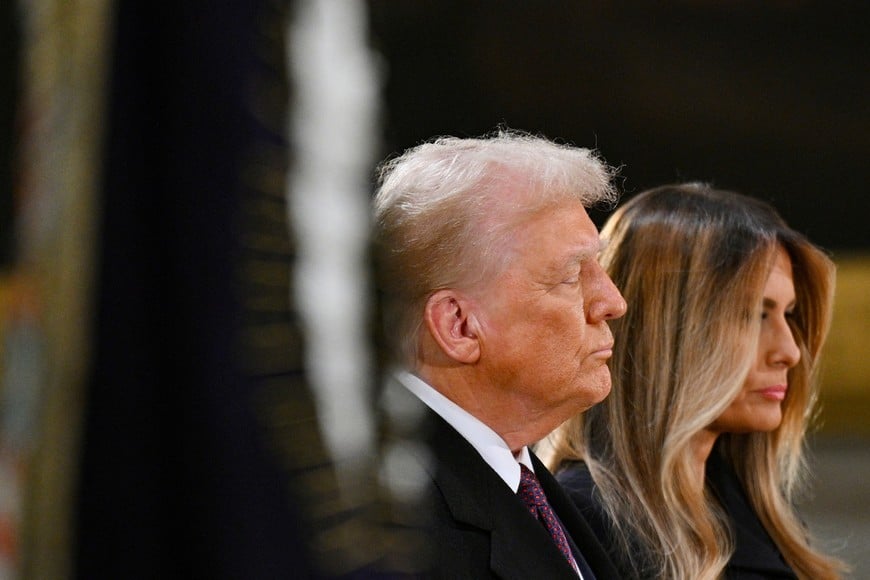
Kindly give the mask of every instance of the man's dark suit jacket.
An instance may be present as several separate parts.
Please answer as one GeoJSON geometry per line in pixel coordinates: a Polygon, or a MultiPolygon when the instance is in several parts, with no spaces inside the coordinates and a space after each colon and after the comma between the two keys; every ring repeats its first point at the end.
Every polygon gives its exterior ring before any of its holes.
{"type": "MultiPolygon", "coordinates": [[[[435,460],[430,470],[433,484],[431,503],[431,577],[457,579],[577,579],[577,575],[557,548],[544,526],[531,516],[524,504],[464,438],[439,416],[426,408],[427,440],[435,460]]],[[[620,578],[589,526],[553,477],[536,456],[532,455],[535,472],[553,509],[598,580],[610,580],[620,578]]]]}

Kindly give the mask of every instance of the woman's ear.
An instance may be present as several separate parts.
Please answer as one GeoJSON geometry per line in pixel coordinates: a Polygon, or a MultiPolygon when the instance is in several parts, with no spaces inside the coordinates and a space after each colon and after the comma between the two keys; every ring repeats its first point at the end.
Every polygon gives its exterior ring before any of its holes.
{"type": "Polygon", "coordinates": [[[424,314],[424,321],[430,333],[445,355],[458,362],[469,364],[477,362],[480,356],[479,329],[473,303],[456,290],[452,289],[443,289],[432,294],[426,302],[424,314]]]}

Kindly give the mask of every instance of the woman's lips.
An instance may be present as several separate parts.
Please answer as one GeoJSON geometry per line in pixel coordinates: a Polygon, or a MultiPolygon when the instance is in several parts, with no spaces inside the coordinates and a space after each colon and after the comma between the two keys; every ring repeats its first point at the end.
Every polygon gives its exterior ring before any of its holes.
{"type": "Polygon", "coordinates": [[[785,398],[787,390],[787,385],[775,385],[757,391],[764,397],[771,400],[777,401],[781,401],[785,398]]]}

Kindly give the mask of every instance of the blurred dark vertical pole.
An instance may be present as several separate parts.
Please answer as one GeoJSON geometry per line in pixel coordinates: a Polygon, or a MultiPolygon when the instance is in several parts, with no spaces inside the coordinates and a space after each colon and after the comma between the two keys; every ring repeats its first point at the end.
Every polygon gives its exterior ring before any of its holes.
{"type": "Polygon", "coordinates": [[[0,270],[10,265],[13,253],[13,192],[12,173],[15,137],[15,113],[19,95],[20,35],[17,2],[4,2],[0,8],[0,270]]]}
{"type": "Polygon", "coordinates": [[[287,2],[269,1],[155,3],[130,0],[118,2],[110,79],[96,304],[93,369],[89,390],[78,506],[75,576],[79,578],[314,578],[308,546],[311,524],[294,483],[309,476],[329,484],[331,473],[302,367],[303,339],[288,297],[293,251],[288,234],[284,191],[287,148],[284,136],[286,93],[284,40],[287,2]]]}

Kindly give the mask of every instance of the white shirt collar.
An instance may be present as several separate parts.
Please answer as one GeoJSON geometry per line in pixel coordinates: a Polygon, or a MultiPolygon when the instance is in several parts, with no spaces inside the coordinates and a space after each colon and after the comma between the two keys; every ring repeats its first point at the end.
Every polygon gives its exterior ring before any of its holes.
{"type": "Polygon", "coordinates": [[[518,492],[520,481],[520,462],[534,472],[528,448],[524,446],[516,458],[503,438],[488,426],[439,392],[421,379],[407,371],[397,370],[393,374],[399,382],[448,423],[474,447],[484,460],[514,492],[518,492]]]}

